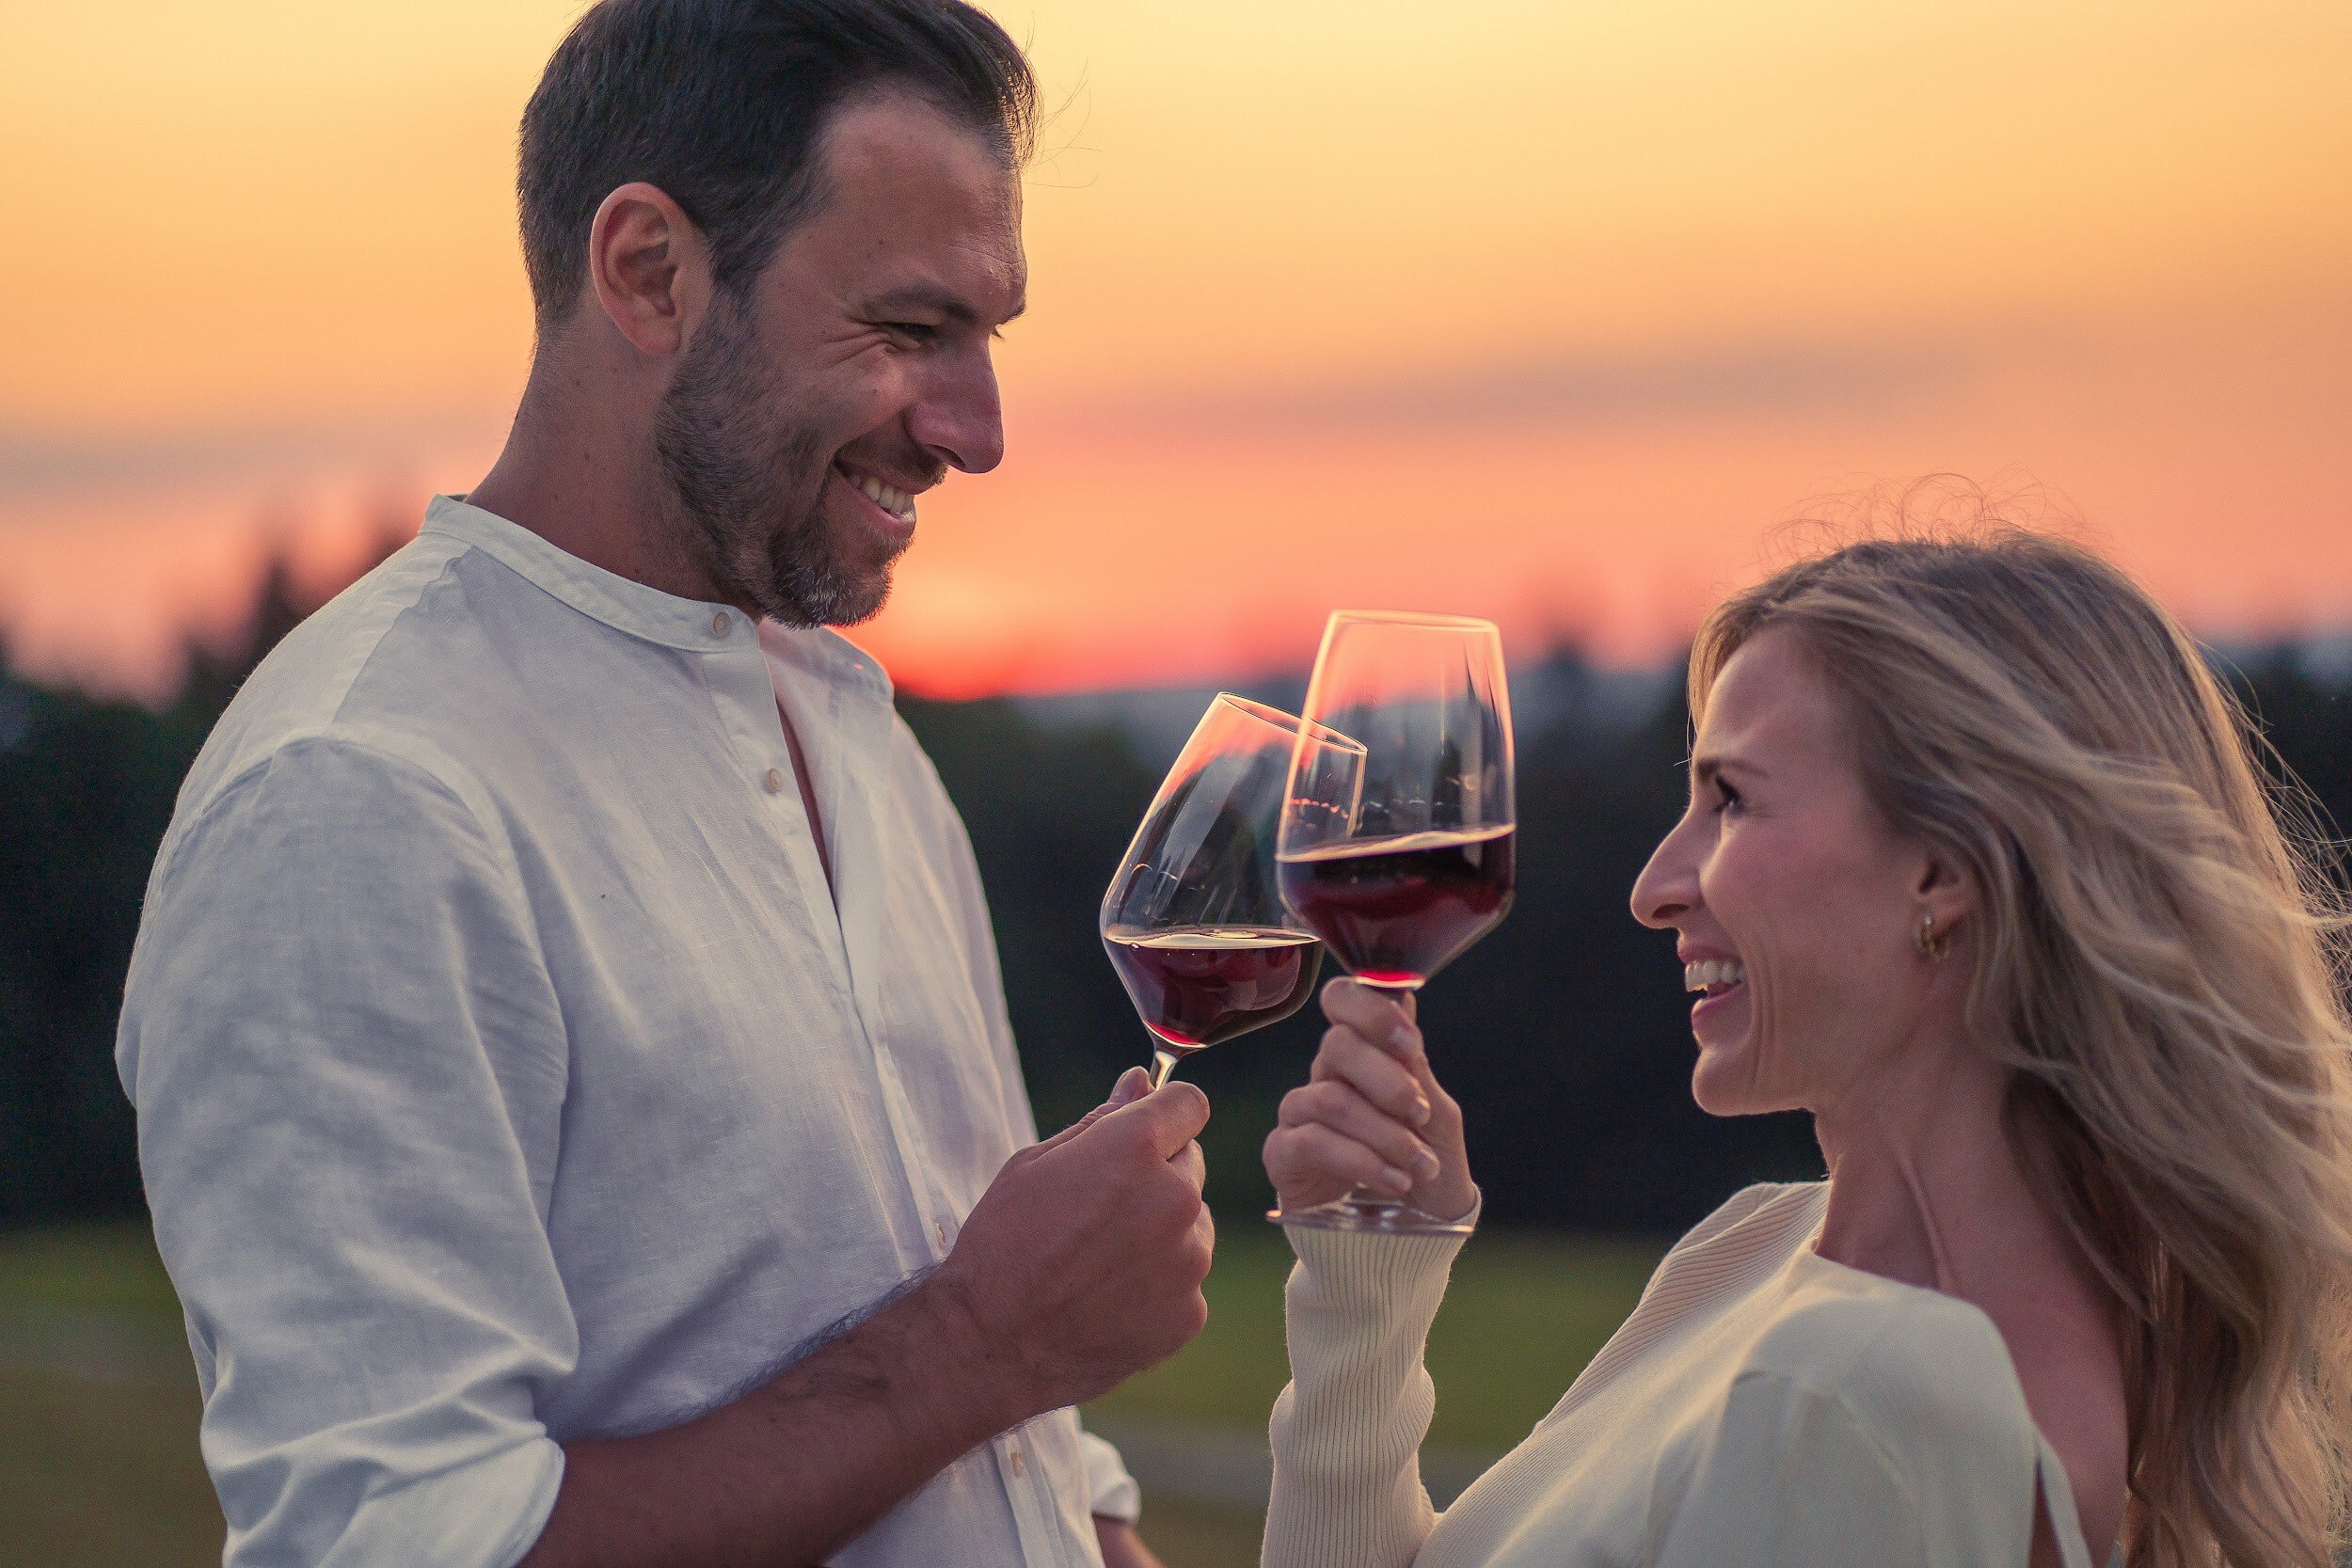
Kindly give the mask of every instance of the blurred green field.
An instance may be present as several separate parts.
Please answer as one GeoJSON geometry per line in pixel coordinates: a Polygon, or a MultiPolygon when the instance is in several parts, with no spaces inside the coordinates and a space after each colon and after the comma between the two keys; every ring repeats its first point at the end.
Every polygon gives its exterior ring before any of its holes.
{"type": "MultiPolygon", "coordinates": [[[[175,1299],[143,1227],[113,1225],[0,1237],[0,1568],[192,1568],[218,1562],[222,1528],[196,1448],[197,1403],[175,1299]]],[[[1632,1304],[1660,1250],[1652,1245],[1485,1234],[1466,1249],[1433,1337],[1429,1359],[1439,1395],[1432,1442],[1496,1449],[1511,1445],[1546,1411],[1632,1304]]],[[[1210,1327],[1185,1351],[1092,1407],[1113,1419],[1182,1421],[1262,1436],[1271,1402],[1285,1379],[1280,1292],[1290,1258],[1278,1232],[1251,1219],[1227,1218],[1210,1284],[1210,1327]]],[[[1241,1568],[1255,1563],[1261,1518],[1254,1509],[1179,1497],[1161,1488],[1147,1495],[1145,1534],[1172,1568],[1241,1568]]]]}
{"type": "MultiPolygon", "coordinates": [[[[1427,1361],[1438,1393],[1432,1443],[1496,1449],[1513,1446],[1550,1406],[1631,1307],[1662,1249],[1653,1244],[1485,1233],[1465,1247],[1431,1338],[1427,1361]]],[[[1280,1292],[1293,1259],[1279,1231],[1261,1222],[1223,1219],[1208,1291],[1211,1312],[1208,1329],[1185,1350],[1089,1408],[1110,1412],[1190,1418],[1263,1432],[1275,1397],[1287,1380],[1280,1292]]]]}
{"type": "Polygon", "coordinates": [[[143,1227],[126,1225],[42,1231],[0,1238],[0,1568],[194,1567],[219,1562],[222,1524],[195,1447],[199,1403],[175,1297],[143,1227]]]}

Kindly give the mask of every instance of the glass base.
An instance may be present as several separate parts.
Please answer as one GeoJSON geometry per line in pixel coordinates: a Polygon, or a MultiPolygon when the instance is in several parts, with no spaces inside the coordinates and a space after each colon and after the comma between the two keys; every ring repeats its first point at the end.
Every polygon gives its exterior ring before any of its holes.
{"type": "Polygon", "coordinates": [[[1475,1228],[1471,1219],[1442,1220],[1407,1204],[1358,1193],[1291,1213],[1277,1208],[1266,1212],[1269,1223],[1311,1228],[1398,1235],[1470,1235],[1475,1228]]]}

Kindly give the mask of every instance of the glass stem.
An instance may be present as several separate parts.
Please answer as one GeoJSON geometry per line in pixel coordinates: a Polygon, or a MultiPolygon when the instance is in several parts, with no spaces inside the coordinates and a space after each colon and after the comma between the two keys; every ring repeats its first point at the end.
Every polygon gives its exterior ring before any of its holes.
{"type": "Polygon", "coordinates": [[[1168,1049],[1153,1037],[1153,1062],[1150,1070],[1150,1089],[1155,1091],[1164,1086],[1181,1057],[1168,1049]]]}

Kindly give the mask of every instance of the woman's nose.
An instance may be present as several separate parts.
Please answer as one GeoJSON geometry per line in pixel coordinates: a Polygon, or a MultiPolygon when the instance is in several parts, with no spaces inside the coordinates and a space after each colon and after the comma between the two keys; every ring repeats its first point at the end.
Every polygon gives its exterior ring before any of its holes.
{"type": "Polygon", "coordinates": [[[1686,831],[1689,819],[1685,818],[1661,842],[1635,880],[1630,896],[1631,912],[1637,921],[1655,929],[1674,927],[1698,901],[1697,862],[1686,831]]]}

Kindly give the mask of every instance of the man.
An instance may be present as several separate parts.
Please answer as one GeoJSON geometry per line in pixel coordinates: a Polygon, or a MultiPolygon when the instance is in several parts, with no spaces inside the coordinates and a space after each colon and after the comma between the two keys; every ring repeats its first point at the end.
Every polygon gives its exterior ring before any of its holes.
{"type": "Polygon", "coordinates": [[[558,49],[525,115],[519,187],[540,341],[511,438],[470,500],[436,499],[419,539],[289,637],[238,696],[190,776],[153,875],[119,1034],[158,1241],[183,1297],[206,1402],[202,1438],[238,1564],[1084,1564],[1152,1562],[1132,1531],[1134,1485],[1067,1409],[1168,1354],[1200,1328],[1209,1242],[1197,1146],[1206,1102],[1184,1085],[1143,1096],[1134,1080],[1077,1129],[1019,1153],[1033,1139],[969,845],[872,661],[827,630],[878,610],[925,491],[947,471],[993,468],[1003,445],[989,341],[1025,303],[1017,181],[1035,90],[1016,46],[958,0],[604,0],[558,49]]]}

